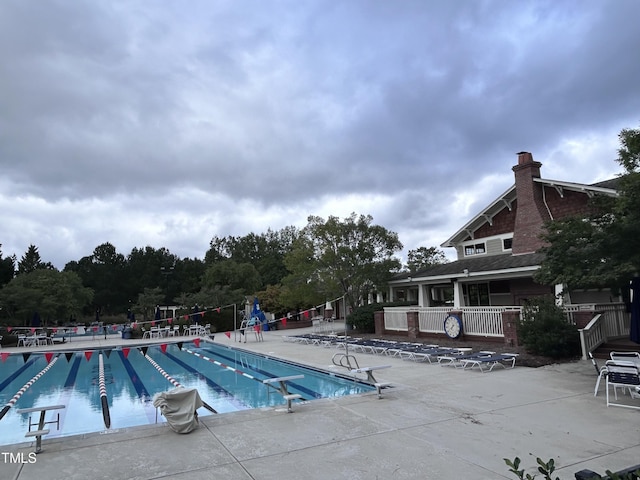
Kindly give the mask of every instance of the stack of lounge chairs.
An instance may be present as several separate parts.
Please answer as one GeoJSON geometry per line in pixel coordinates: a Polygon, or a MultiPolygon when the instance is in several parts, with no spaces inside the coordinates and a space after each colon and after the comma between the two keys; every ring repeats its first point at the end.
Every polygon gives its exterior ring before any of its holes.
{"type": "Polygon", "coordinates": [[[363,353],[396,357],[406,361],[435,363],[445,366],[451,366],[465,370],[477,368],[482,372],[492,371],[495,367],[514,368],[517,354],[513,353],[499,353],[488,351],[473,352],[468,348],[462,348],[444,347],[436,345],[426,345],[421,343],[403,342],[380,339],[366,339],[334,335],[302,334],[303,335],[283,336],[284,341],[322,346],[326,348],[348,349],[351,353],[363,353]]]}

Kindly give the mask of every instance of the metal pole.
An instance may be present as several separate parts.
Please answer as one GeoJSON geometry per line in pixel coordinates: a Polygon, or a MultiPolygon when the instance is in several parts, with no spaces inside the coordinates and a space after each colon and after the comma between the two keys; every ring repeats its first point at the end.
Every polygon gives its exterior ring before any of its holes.
{"type": "Polygon", "coordinates": [[[346,311],[347,313],[346,304],[346,295],[344,295],[343,298],[344,311],[343,312],[344,320],[345,340],[345,355],[348,355],[348,342],[346,336],[347,338],[347,324],[346,311]]]}
{"type": "Polygon", "coordinates": [[[237,316],[236,303],[233,304],[234,310],[233,308],[234,314],[234,342],[237,341],[237,316]]]}

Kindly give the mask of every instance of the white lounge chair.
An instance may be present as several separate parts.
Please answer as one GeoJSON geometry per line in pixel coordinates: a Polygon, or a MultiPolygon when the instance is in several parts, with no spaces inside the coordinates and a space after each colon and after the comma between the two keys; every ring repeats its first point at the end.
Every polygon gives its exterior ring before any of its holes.
{"type": "Polygon", "coordinates": [[[606,394],[607,406],[617,406],[627,408],[640,409],[640,402],[636,405],[632,405],[625,403],[618,403],[617,388],[622,388],[628,390],[632,399],[640,400],[640,369],[635,365],[628,362],[616,362],[611,360],[606,362],[605,368],[607,369],[606,378],[606,394]],[[613,387],[615,400],[611,402],[609,388],[613,387]]]}

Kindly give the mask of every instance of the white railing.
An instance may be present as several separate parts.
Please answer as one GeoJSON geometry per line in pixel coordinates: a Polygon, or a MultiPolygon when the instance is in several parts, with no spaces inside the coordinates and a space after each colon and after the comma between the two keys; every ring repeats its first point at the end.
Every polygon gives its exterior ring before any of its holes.
{"type": "Polygon", "coordinates": [[[597,314],[588,324],[584,329],[579,329],[579,331],[582,353],[582,359],[586,360],[589,353],[594,351],[595,349],[606,341],[606,337],[603,332],[604,328],[603,314],[597,314]]]}
{"type": "Polygon", "coordinates": [[[384,307],[384,328],[387,330],[404,331],[408,331],[407,314],[406,316],[407,311],[415,309],[407,307],[384,307]]]}
{"type": "MultiPolygon", "coordinates": [[[[601,312],[601,317],[597,323],[598,332],[592,331],[585,332],[585,334],[594,336],[584,340],[590,350],[583,350],[583,356],[608,339],[625,337],[629,334],[630,318],[623,303],[609,303],[605,304],[591,304],[569,305],[563,306],[569,323],[575,324],[574,313],[580,311],[594,311],[601,312]]],[[[407,311],[418,311],[419,333],[443,333],[444,329],[443,324],[445,318],[453,309],[449,307],[428,307],[406,306],[402,307],[384,307],[384,326],[387,331],[408,332],[407,311]]],[[[464,333],[469,335],[491,337],[504,337],[502,313],[507,310],[523,311],[521,306],[502,306],[500,307],[462,307],[456,310],[462,311],[463,329],[464,333]]]]}
{"type": "MultiPolygon", "coordinates": [[[[408,311],[418,311],[419,331],[423,333],[444,333],[444,321],[451,311],[452,307],[424,307],[410,306],[408,307],[384,307],[384,322],[386,330],[403,331],[408,331],[406,315],[408,311]]],[[[502,313],[506,310],[521,310],[521,307],[502,307],[463,307],[459,309],[462,313],[463,328],[464,334],[490,337],[503,337],[502,313]]]]}

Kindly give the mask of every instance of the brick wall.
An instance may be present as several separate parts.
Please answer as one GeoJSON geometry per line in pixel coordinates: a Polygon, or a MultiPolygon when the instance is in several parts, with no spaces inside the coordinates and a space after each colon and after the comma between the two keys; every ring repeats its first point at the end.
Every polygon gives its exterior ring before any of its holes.
{"type": "Polygon", "coordinates": [[[518,201],[516,212],[514,234],[512,250],[513,254],[532,253],[539,249],[544,244],[539,237],[543,223],[550,218],[543,201],[541,185],[533,182],[533,178],[540,178],[540,168],[542,164],[534,161],[532,155],[527,152],[521,152],[518,156],[518,165],[513,167],[518,201]]]}
{"type": "Polygon", "coordinates": [[[512,205],[512,210],[510,210],[506,207],[493,217],[492,224],[486,223],[484,224],[474,232],[475,238],[481,238],[513,232],[514,230],[517,206],[515,200],[512,205]]]}
{"type": "Polygon", "coordinates": [[[572,191],[564,190],[562,197],[554,187],[545,187],[545,198],[550,211],[554,219],[561,219],[572,215],[583,214],[589,211],[589,197],[583,193],[572,191]]]}

